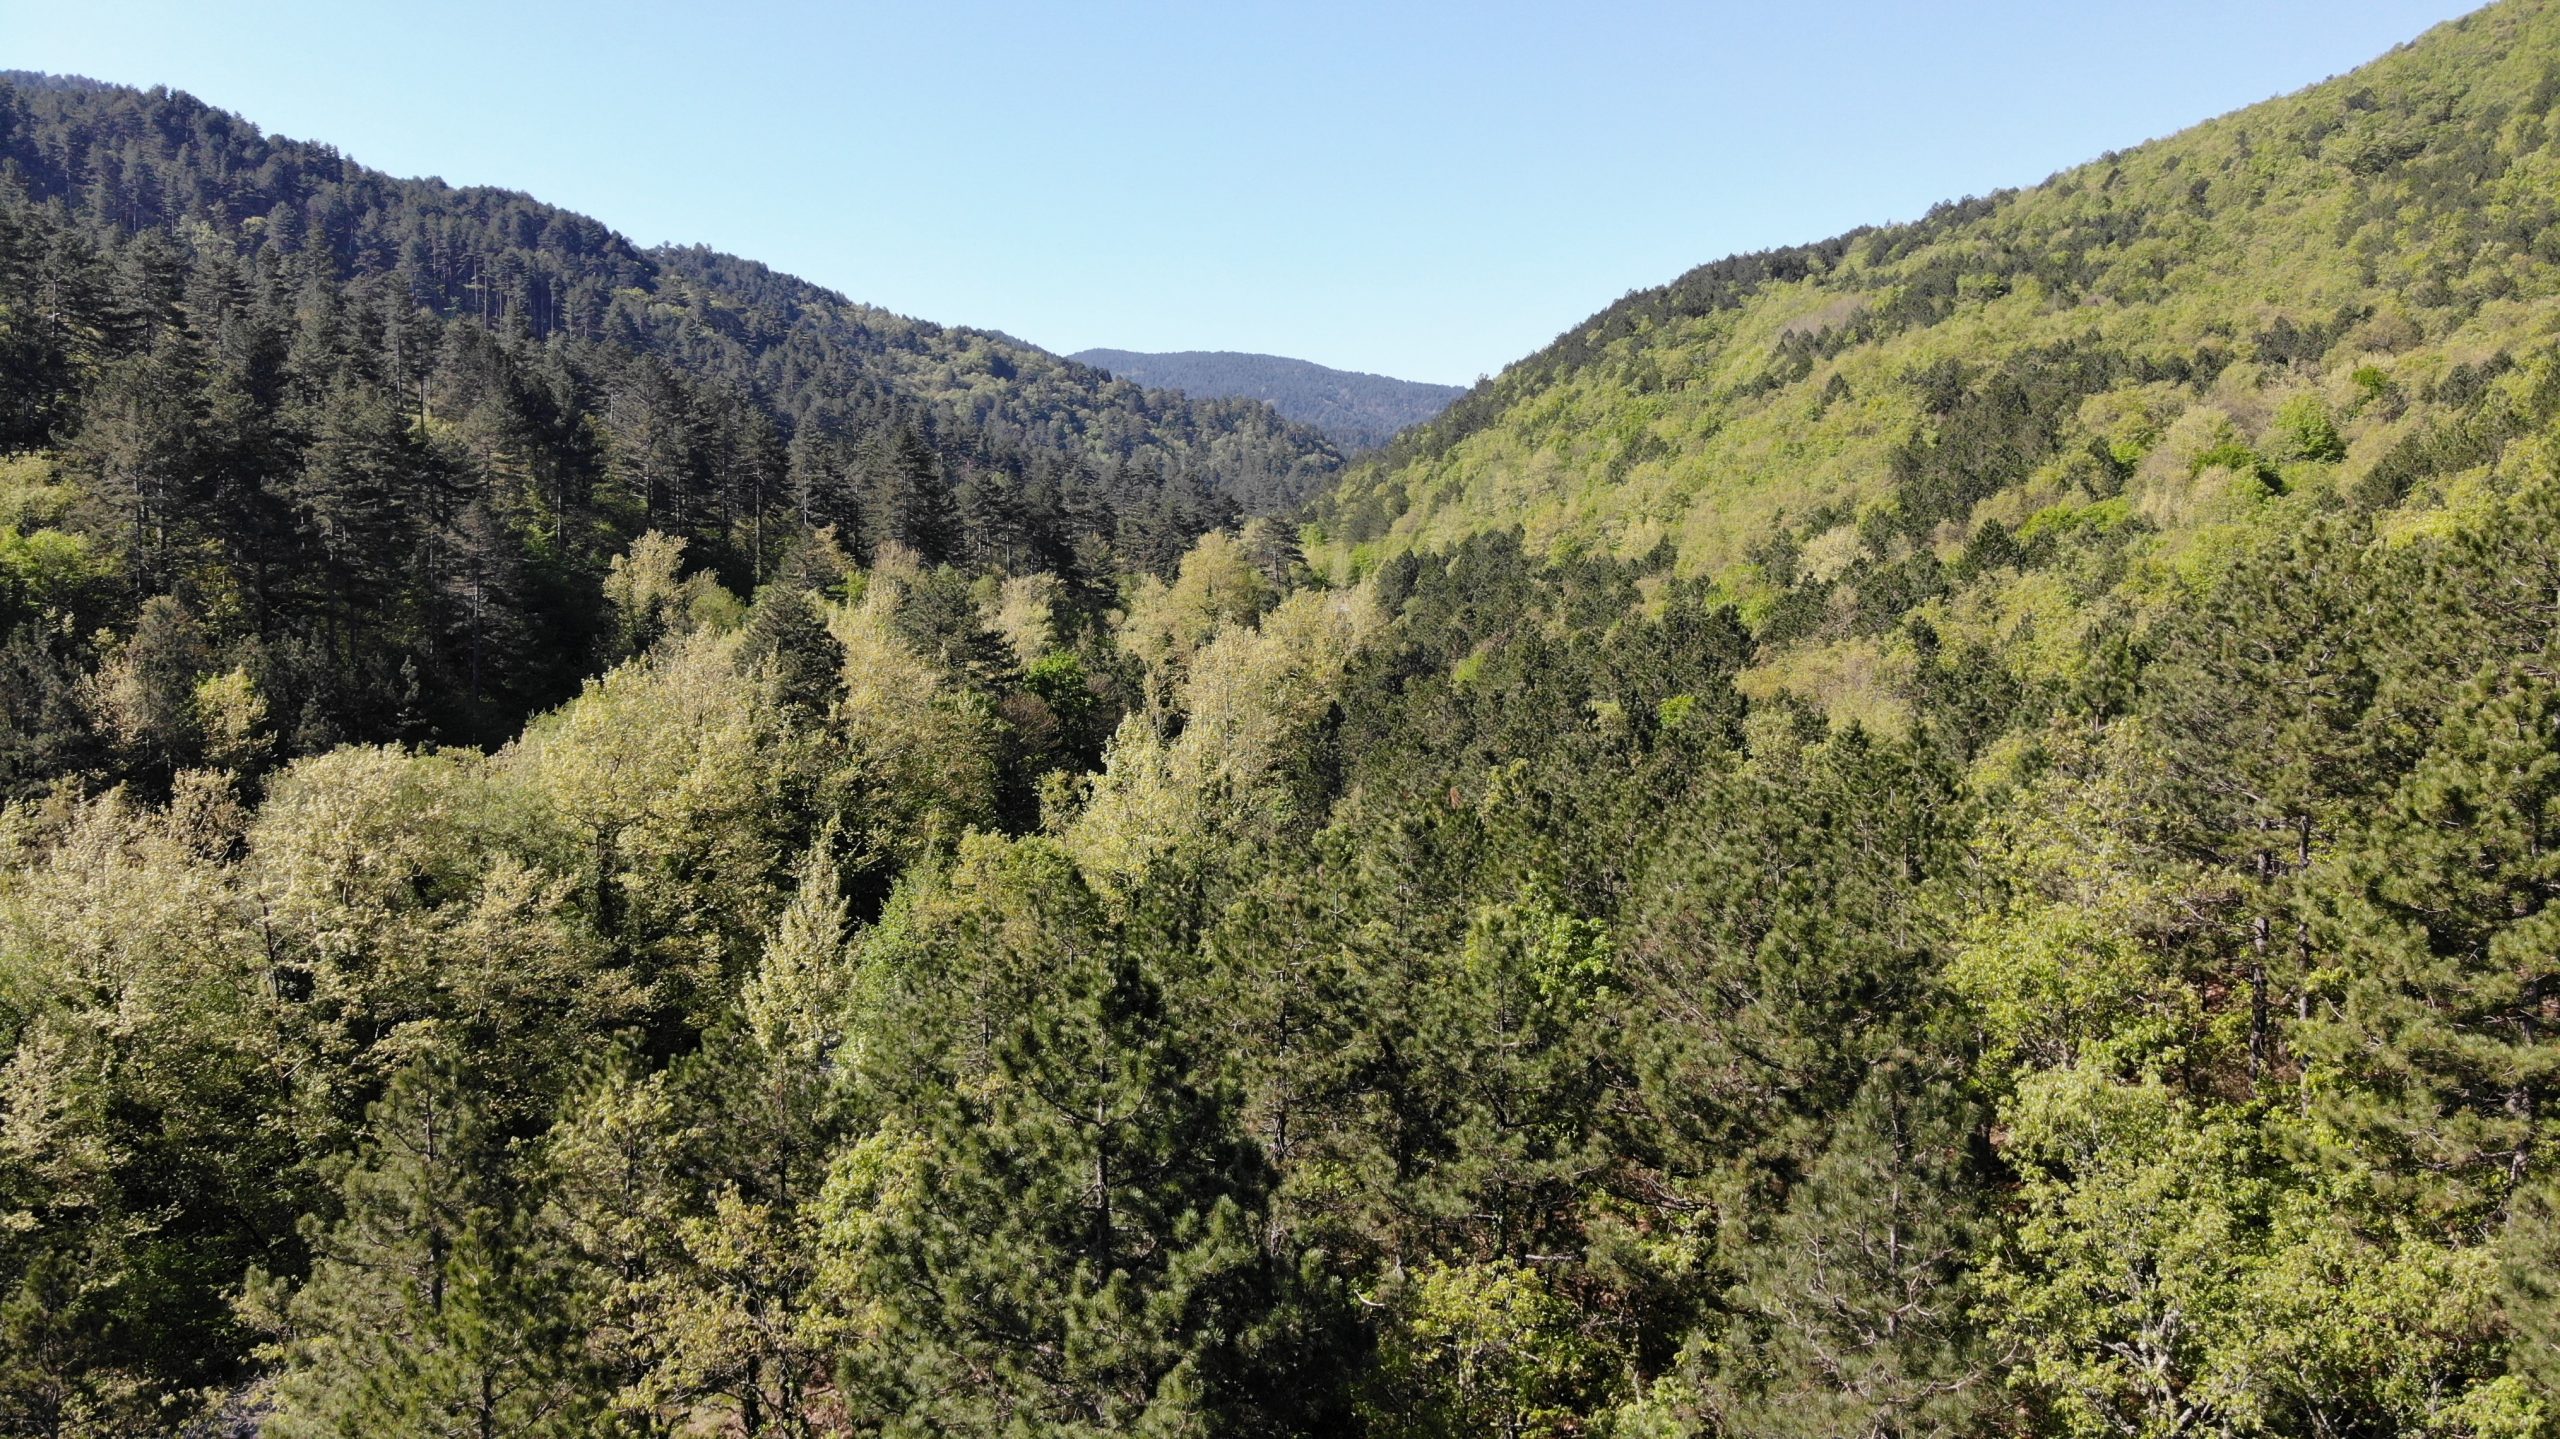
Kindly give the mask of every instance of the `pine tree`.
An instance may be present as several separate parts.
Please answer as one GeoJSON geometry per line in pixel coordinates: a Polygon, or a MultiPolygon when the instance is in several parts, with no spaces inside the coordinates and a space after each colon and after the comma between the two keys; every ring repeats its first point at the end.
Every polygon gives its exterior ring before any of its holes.
{"type": "Polygon", "coordinates": [[[2512,1197],[2505,1229],[2496,1237],[2501,1273],[2501,1317],[2508,1341],[2507,1368],[2545,1394],[2560,1392],[2560,1187],[2545,1179],[2512,1197]]]}
{"type": "Polygon", "coordinates": [[[663,1410],[671,1397],[717,1396],[736,1411],[744,1433],[806,1436],[819,1431],[818,1397],[828,1387],[833,1322],[816,1295],[816,1206],[830,1155],[843,1138],[847,1098],[837,1057],[849,1000],[848,906],[840,888],[828,833],[805,856],[800,885],[741,995],[737,1025],[714,1036],[678,1070],[672,1086],[680,1111],[691,1114],[677,1152],[692,1194],[673,1228],[666,1270],[645,1283],[656,1362],[642,1389],[663,1410]]]}
{"type": "Polygon", "coordinates": [[[87,678],[67,637],[56,627],[32,620],[13,627],[0,642],[0,795],[13,799],[28,795],[58,776],[77,773],[102,761],[101,744],[89,707],[82,703],[82,684],[87,678]]]}
{"type": "Polygon", "coordinates": [[[1304,560],[1296,534],[1283,522],[1270,516],[1258,516],[1245,524],[1239,538],[1246,555],[1277,593],[1285,594],[1305,580],[1304,560]]]}
{"type": "Polygon", "coordinates": [[[788,459],[780,431],[769,414],[748,396],[729,389],[719,393],[709,440],[709,464],[718,493],[719,537],[731,549],[745,552],[748,583],[761,584],[792,538],[784,498],[788,459]]]}
{"type": "Polygon", "coordinates": [[[1702,1172],[1737,1163],[1788,1165],[1806,1161],[1875,1062],[1912,1042],[1937,957],[1935,920],[1919,903],[1918,887],[1954,864],[1947,775],[1927,753],[1850,731],[1814,746],[1768,735],[1745,769],[1709,777],[1679,810],[1631,901],[1635,914],[1624,942],[1629,984],[1660,1020],[1638,1039],[1657,1132],[1631,1137],[1640,1153],[1655,1150],[1677,1171],[1702,1172]]]}
{"type": "Polygon", "coordinates": [[[590,1078],[568,1090],[558,1118],[544,1138],[541,1157],[548,1200],[541,1217],[544,1230],[594,1286],[595,1299],[584,1315],[584,1342],[599,1388],[607,1390],[615,1413],[643,1415],[644,1433],[671,1429],[666,1410],[684,1408],[692,1396],[667,1384],[657,1370],[669,1341],[661,1318],[668,1286],[680,1286],[674,1242],[683,1208],[690,1200],[682,1141],[686,1121],[663,1071],[651,1071],[640,1056],[625,1048],[605,1054],[590,1078]]]}
{"type": "Polygon", "coordinates": [[[16,301],[0,311],[0,452],[24,452],[50,443],[73,416],[80,372],[105,313],[90,259],[80,252],[57,250],[13,202],[0,201],[0,293],[37,302],[16,301]]]}
{"type": "Polygon", "coordinates": [[[526,615],[529,585],[517,536],[487,501],[476,500],[465,506],[441,537],[442,566],[439,581],[444,649],[459,680],[462,713],[470,719],[465,733],[503,733],[502,725],[490,723],[492,709],[502,716],[510,708],[492,702],[519,694],[533,630],[526,615]]]}
{"type": "Polygon", "coordinates": [[[974,570],[1015,575],[1036,567],[1026,518],[1012,478],[989,464],[970,467],[957,489],[954,501],[954,516],[960,541],[959,556],[974,570]]]}
{"type": "Polygon", "coordinates": [[[1876,1439],[1971,1433],[1993,1399],[1987,1355],[1976,1352],[1965,1266],[1982,1241],[1984,1180],[1973,1157],[1981,1122],[1950,1076],[1899,1055],[1873,1069],[1765,1236],[1741,1247],[1742,1282],[1729,1297],[1738,1315],[1696,1386],[1718,1432],[1736,1435],[1876,1439]]]}
{"type": "Polygon", "coordinates": [[[341,643],[353,644],[356,637],[343,631],[356,613],[385,611],[411,578],[420,515],[433,515],[439,507],[446,479],[393,398],[372,384],[348,375],[332,388],[317,417],[301,473],[293,479],[290,492],[317,553],[322,584],[342,628],[341,643]]]}
{"type": "Polygon", "coordinates": [[[895,613],[897,628],[917,650],[950,671],[981,687],[992,689],[1011,684],[1017,669],[1012,649],[985,624],[971,580],[959,570],[946,566],[913,576],[906,584],[895,613]]]}
{"type": "Polygon", "coordinates": [[[343,1215],[334,1225],[312,1224],[312,1276],[281,1306],[273,1432],[283,1437],[383,1433],[467,1436],[590,1435],[599,1409],[576,1339],[583,1302],[563,1255],[523,1221],[524,1205],[502,1172],[503,1154],[449,1064],[429,1060],[402,1072],[368,1113],[366,1147],[341,1182],[343,1215]]]}
{"type": "Polygon", "coordinates": [[[2425,1192],[2424,1207],[2494,1225],[2512,1196],[2560,1167],[2560,1037],[2552,1034],[2551,1005],[2560,999],[2560,911],[2549,903],[2560,873],[2549,839],[2560,830],[2560,690],[2537,664],[2492,669],[2458,695],[2430,750],[2360,834],[2316,872],[2312,893],[2318,943],[2329,979],[2302,1042],[2319,1063],[2311,1088],[2323,1118],[2356,1141],[2362,1156],[2425,1192]]]}
{"type": "Polygon", "coordinates": [[[203,357],[198,346],[174,328],[151,350],[108,368],[84,408],[85,419],[73,449],[100,497],[120,515],[118,535],[137,594],[162,593],[195,537],[204,487],[203,357]]]}
{"type": "Polygon", "coordinates": [[[868,1318],[843,1375],[849,1389],[902,1429],[953,1434],[1287,1433],[1291,1407],[1322,1398],[1271,1385],[1268,1349],[1287,1337],[1289,1273],[1262,1250],[1259,1218],[1270,1176],[1221,1094],[1200,1087],[1156,984],[1117,939],[1063,853],[1044,842],[979,840],[965,849],[953,899],[914,901],[864,962],[887,988],[856,1033],[864,1078],[887,1102],[877,1134],[850,1154],[830,1191],[833,1282],[868,1318]]]}
{"type": "Polygon", "coordinates": [[[758,597],[745,628],[741,657],[750,662],[765,662],[773,665],[779,700],[809,717],[823,717],[840,691],[844,651],[828,632],[824,619],[809,589],[779,582],[766,588],[758,597]]]}
{"type": "Polygon", "coordinates": [[[699,533],[696,499],[701,450],[700,419],[693,398],[673,369],[653,355],[643,355],[624,366],[607,390],[602,418],[607,479],[641,526],[690,537],[699,533]]]}
{"type": "Polygon", "coordinates": [[[2221,871],[2238,901],[2226,911],[2239,959],[2234,981],[2249,997],[2248,1085],[2262,1084],[2277,1066],[2281,1014],[2299,1003],[2304,960],[2298,917],[2287,904],[2288,888],[2338,832],[2343,808],[2362,797],[2385,757],[2373,748],[2383,737],[2365,723],[2378,687],[2362,626],[2373,577],[2361,556],[2370,535],[2360,522],[2324,519],[2255,553],[2173,631],[2145,685],[2144,716],[2162,745],[2166,840],[2175,852],[2221,871]]]}
{"type": "Polygon", "coordinates": [[[800,531],[803,535],[832,530],[844,544],[866,543],[870,534],[860,478],[853,470],[851,448],[843,433],[844,420],[829,407],[818,407],[801,420],[788,447],[787,478],[800,531]]]}
{"type": "Polygon", "coordinates": [[[897,544],[916,552],[928,566],[947,562],[959,553],[960,527],[949,485],[926,438],[911,424],[899,421],[874,430],[861,441],[854,463],[862,479],[862,505],[869,550],[876,556],[884,545],[897,544]]]}

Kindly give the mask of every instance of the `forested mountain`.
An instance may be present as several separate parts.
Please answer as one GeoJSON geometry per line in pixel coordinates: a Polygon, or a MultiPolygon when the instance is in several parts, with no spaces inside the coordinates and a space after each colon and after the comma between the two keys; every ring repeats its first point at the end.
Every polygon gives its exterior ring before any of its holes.
{"type": "Polygon", "coordinates": [[[1338,370],[1301,360],[1259,354],[1197,351],[1151,353],[1091,348],[1069,357],[1144,386],[1176,390],[1195,397],[1247,398],[1264,401],[1285,416],[1322,431],[1348,452],[1382,446],[1398,432],[1435,416],[1466,392],[1462,388],[1338,370]]]}
{"type": "Polygon", "coordinates": [[[440,312],[397,283],[189,223],[138,228],[52,198],[2,209],[13,788],[0,839],[0,1432],[47,1434],[1679,1436],[2502,1436],[2560,1434],[2560,230],[2560,0],[2506,0],[2337,81],[1926,222],[1712,266],[1612,309],[1345,477],[1305,531],[1203,518],[1171,564],[1131,538],[1128,475],[1052,479],[1071,545],[939,509],[940,419],[866,428],[842,471],[793,431],[773,474],[858,509],[718,508],[733,462],[661,468],[622,366],[726,395],[652,346],[658,302],[607,298],[630,328],[589,337],[440,312]],[[399,658],[435,705],[477,664],[546,666],[576,693],[483,747],[394,716],[362,744],[289,728],[399,658]],[[537,597],[592,583],[588,625],[474,629],[502,575],[537,597]]]}
{"type": "Polygon", "coordinates": [[[1923,220],[1715,262],[1610,307],[1469,395],[1335,492],[1322,526],[1336,565],[1518,525],[1535,552],[1669,553],[1789,639],[1794,670],[1770,676],[1842,713],[1883,714],[1914,653],[1891,635],[1914,606],[1951,643],[2035,628],[2046,670],[2084,652],[2091,628],[2211,576],[2245,537],[2288,526],[2338,493],[2388,506],[2493,455],[2501,438],[2533,423],[2520,362],[2541,339],[2560,285],[2560,164],[2536,124],[2552,107],[2553,38],[2539,5],[2492,6],[2350,75],[2057,175],[2040,187],[1941,205],[1923,220]]]}
{"type": "Polygon", "coordinates": [[[597,222],[512,194],[390,179],[320,146],[273,139],[184,95],[22,78],[0,83],[0,282],[7,297],[0,447],[16,455],[0,478],[1,794],[21,794],[69,770],[163,781],[217,741],[185,705],[189,685],[234,674],[260,696],[259,746],[290,755],[346,739],[500,740],[626,642],[602,631],[610,557],[646,530],[687,546],[680,567],[746,590],[820,529],[856,559],[893,544],[978,571],[1038,569],[1105,586],[1120,570],[1168,568],[1203,530],[1303,496],[1340,464],[1323,438],[1257,405],[1148,392],[1002,337],[889,316],[751,263],[696,248],[641,252],[597,222]],[[119,666],[164,673],[156,699],[74,704],[74,691],[114,686],[119,666]]]}

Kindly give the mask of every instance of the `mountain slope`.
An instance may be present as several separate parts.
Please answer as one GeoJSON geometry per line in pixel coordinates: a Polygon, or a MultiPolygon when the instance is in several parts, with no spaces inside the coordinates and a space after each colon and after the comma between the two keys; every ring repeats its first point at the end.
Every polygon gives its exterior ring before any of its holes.
{"type": "Polygon", "coordinates": [[[1214,490],[1253,508],[1295,500],[1334,471],[1339,459],[1318,435],[1255,405],[1149,393],[996,333],[904,318],[753,263],[691,246],[642,251],[598,221],[510,192],[388,177],[321,145],[282,139],[185,94],[0,74],[0,163],[32,200],[56,201],[130,231],[204,225],[256,252],[318,250],[335,259],[340,277],[397,272],[429,311],[520,326],[536,340],[556,333],[642,345],[692,373],[746,382],[787,417],[822,399],[874,394],[919,407],[952,434],[955,453],[985,440],[1097,464],[1132,463],[1198,476],[1214,490]]]}
{"type": "Polygon", "coordinates": [[[860,563],[898,549],[981,578],[1061,576],[1078,612],[1097,611],[1121,572],[1169,569],[1202,532],[1298,500],[1341,468],[1331,443],[1260,404],[1147,390],[999,335],[903,319],[753,263],[698,248],[641,250],[597,221],[512,193],[385,177],[319,145],[278,139],[182,94],[24,76],[0,79],[0,797],[73,780],[161,783],[217,750],[190,687],[229,676],[236,759],[257,764],[356,739],[498,743],[642,635],[615,618],[643,535],[668,587],[705,572],[743,594],[830,545],[860,563]],[[118,690],[117,674],[162,665],[158,691],[118,690]]]}
{"type": "Polygon", "coordinates": [[[2277,199],[2320,148],[2249,141],[2265,182],[2136,206],[2084,247],[1999,248],[2032,196],[1705,272],[1623,308],[1364,473],[1428,475],[1442,527],[1321,539],[1356,585],[1323,585],[1275,522],[1204,531],[1181,486],[1003,454],[934,456],[913,413],[800,416],[786,454],[750,392],[623,342],[432,313],[393,276],[0,198],[0,617],[0,762],[89,742],[114,763],[62,766],[0,820],[0,1433],[1176,1435],[1350,1439],[1919,1439],[2543,1439],[2560,1415],[2560,369],[2535,276],[2551,119],[2500,65],[2549,50],[2550,12],[2513,5],[2393,57],[2344,110],[2417,119],[2342,147],[2393,220],[2453,249],[2377,243],[2336,291],[2248,288],[2234,274],[2315,281],[2336,261],[2277,199]],[[371,695],[400,740],[433,739],[436,702],[522,650],[564,652],[565,595],[596,603],[606,672],[490,748],[303,741],[371,695]],[[1700,473],[1689,553],[1610,526],[1609,500],[1690,457],[1614,415],[1694,389],[1798,452],[1700,473]],[[1540,553],[1465,487],[1528,436],[1520,493],[1598,463],[1592,489],[1556,488],[1540,553]],[[1975,267],[1826,297],[1822,284],[1948,245],[1975,267]],[[1816,513],[1786,486],[1829,465],[1866,490],[1816,513]],[[2478,113],[2484,138],[2431,178],[2421,157],[2478,113]],[[1167,574],[1116,570],[1196,532],[1167,574]]]}
{"type": "Polygon", "coordinates": [[[1375,448],[1406,428],[1434,417],[1465,392],[1462,388],[1338,370],[1301,360],[1249,353],[1196,351],[1151,353],[1091,348],[1069,357],[1145,386],[1177,390],[1195,397],[1239,397],[1264,401],[1289,418],[1321,430],[1347,451],[1375,448]]]}
{"type": "Polygon", "coordinates": [[[2527,382],[2509,370],[2551,332],[2560,278],[2560,12],[2539,0],[2512,0],[2452,23],[2352,74],[2063,173],[2036,188],[1942,206],[1924,220],[1712,264],[1614,305],[1476,391],[1346,479],[1322,509],[1319,550],[1344,565],[1517,524],[1537,550],[1673,551],[1682,572],[1708,578],[1798,651],[1828,649],[1810,690],[1877,716],[1875,675],[1901,662],[1880,635],[1916,604],[1946,633],[2039,635],[2034,664],[2065,669],[2100,592],[2136,599],[2208,570],[2232,539],[2341,496],[2396,505],[2421,473],[2424,447],[2527,382]],[[1980,562],[2018,549],[2043,558],[2023,565],[1980,562]]]}

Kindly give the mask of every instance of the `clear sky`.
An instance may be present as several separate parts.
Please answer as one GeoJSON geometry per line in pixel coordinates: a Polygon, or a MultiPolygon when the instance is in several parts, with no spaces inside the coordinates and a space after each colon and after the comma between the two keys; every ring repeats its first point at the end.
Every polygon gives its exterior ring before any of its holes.
{"type": "Polygon", "coordinates": [[[903,0],[893,3],[282,0],[0,0],[0,65],[183,88],[279,133],[329,142],[377,169],[515,188],[598,217],[641,243],[705,241],[907,314],[1000,329],[1050,348],[1253,349],[1412,378],[1463,383],[1529,352],[1610,300],[1718,256],[1920,214],[1933,201],[2015,184],[2344,70],[2470,7],[2466,0],[1763,0],[1345,3],[903,0]]]}

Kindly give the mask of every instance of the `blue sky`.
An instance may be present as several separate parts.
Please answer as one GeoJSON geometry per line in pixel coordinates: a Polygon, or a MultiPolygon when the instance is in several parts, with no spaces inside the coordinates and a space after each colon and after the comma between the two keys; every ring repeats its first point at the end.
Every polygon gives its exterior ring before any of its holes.
{"type": "Polygon", "coordinates": [[[2344,70],[2469,7],[2463,0],[2007,0],[1978,3],[1408,3],[987,3],[540,3],[220,3],[214,0],[0,0],[0,65],[183,88],[281,133],[327,141],[378,169],[512,187],[594,215],[643,243],[705,241],[914,316],[998,328],[1051,348],[1255,349],[1414,378],[1463,383],[1523,355],[1619,295],[1725,254],[1916,215],[1936,200],[2014,184],[2344,70]]]}

